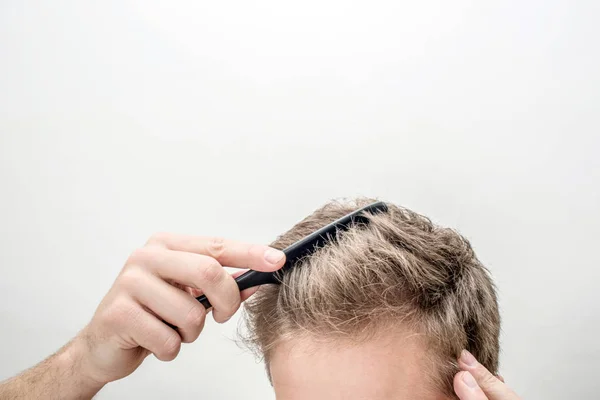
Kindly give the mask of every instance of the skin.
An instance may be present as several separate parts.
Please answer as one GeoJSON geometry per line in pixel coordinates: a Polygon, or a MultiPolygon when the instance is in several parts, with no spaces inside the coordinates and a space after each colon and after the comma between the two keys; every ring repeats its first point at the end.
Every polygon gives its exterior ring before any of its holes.
{"type": "Polygon", "coordinates": [[[454,377],[454,390],[460,400],[518,400],[521,398],[505,384],[503,378],[494,376],[467,351],[463,349],[459,362],[459,367],[463,370],[454,377]]]}
{"type": "Polygon", "coordinates": [[[272,353],[269,365],[273,386],[278,400],[300,400],[304,399],[325,400],[385,400],[390,399],[441,400],[446,398],[436,394],[428,380],[428,374],[423,372],[427,367],[425,347],[419,337],[406,332],[395,332],[380,335],[363,342],[355,343],[342,340],[328,341],[313,337],[293,339],[277,346],[272,353]]]}
{"type": "MultiPolygon", "coordinates": [[[[450,398],[437,391],[428,379],[428,375],[431,371],[430,361],[425,357],[426,349],[419,337],[409,332],[393,332],[376,337],[364,343],[334,342],[320,340],[314,337],[294,339],[283,343],[273,350],[269,366],[273,386],[278,400],[301,400],[305,399],[324,400],[379,400],[400,399],[423,400],[449,400],[450,398]]],[[[501,378],[491,375],[466,349],[459,360],[459,367],[464,370],[456,375],[454,381],[455,394],[462,400],[519,400],[518,396],[502,382],[501,378]]]]}
{"type": "MultiPolygon", "coordinates": [[[[128,376],[151,354],[163,361],[173,360],[178,354],[182,343],[190,343],[197,339],[203,328],[207,313],[212,313],[216,322],[224,323],[239,309],[241,302],[256,292],[256,287],[239,293],[234,277],[245,271],[230,276],[221,265],[263,271],[275,271],[284,264],[285,258],[282,252],[262,245],[248,244],[216,238],[187,236],[161,233],[153,236],[146,245],[132,253],[113,285],[98,307],[90,322],[75,338],[56,353],[32,368],[0,384],[0,399],[90,399],[108,383],[128,376]],[[207,311],[194,297],[205,293],[214,307],[207,311]],[[167,323],[179,327],[173,330],[167,323]]],[[[378,340],[359,347],[341,345],[330,347],[326,358],[324,349],[289,345],[278,350],[272,373],[278,400],[288,400],[304,398],[325,399],[360,399],[437,398],[426,390],[425,373],[417,341],[405,337],[400,341],[378,340]],[[335,372],[332,380],[324,379],[325,374],[314,374],[317,370],[335,372]],[[346,395],[339,395],[340,387],[346,395]]],[[[464,353],[459,364],[463,370],[455,376],[454,387],[460,400],[513,400],[518,398],[509,388],[464,353]],[[469,378],[475,378],[474,386],[469,378]]]]}

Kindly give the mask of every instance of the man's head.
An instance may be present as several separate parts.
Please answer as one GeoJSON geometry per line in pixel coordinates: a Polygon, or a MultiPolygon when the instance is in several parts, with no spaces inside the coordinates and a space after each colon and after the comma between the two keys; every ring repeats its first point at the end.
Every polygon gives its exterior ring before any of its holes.
{"type": "MultiPolygon", "coordinates": [[[[388,211],[370,217],[369,224],[355,226],[299,262],[285,276],[282,285],[265,285],[246,304],[246,317],[251,343],[265,359],[277,395],[281,400],[302,399],[421,399],[452,398],[452,379],[458,368],[456,361],[462,349],[467,349],[494,374],[497,370],[499,347],[498,340],[500,323],[495,291],[487,271],[476,257],[468,241],[455,231],[432,224],[430,220],[409,210],[388,203],[388,211]]],[[[373,201],[369,199],[360,199],[352,203],[329,202],[276,240],[271,246],[282,249],[329,223],[373,201]]]]}

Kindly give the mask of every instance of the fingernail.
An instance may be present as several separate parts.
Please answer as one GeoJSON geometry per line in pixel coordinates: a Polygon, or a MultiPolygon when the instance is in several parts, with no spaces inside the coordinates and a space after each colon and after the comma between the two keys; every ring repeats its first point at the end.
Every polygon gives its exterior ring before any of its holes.
{"type": "Polygon", "coordinates": [[[462,379],[465,384],[469,387],[471,388],[475,388],[478,386],[477,383],[473,377],[469,372],[464,372],[462,376],[462,379]]]}
{"type": "Polygon", "coordinates": [[[265,251],[264,256],[265,260],[270,263],[272,264],[276,264],[283,259],[284,255],[285,256],[283,252],[279,250],[271,248],[270,248],[265,251]]]}
{"type": "Polygon", "coordinates": [[[475,358],[471,353],[466,350],[464,350],[461,352],[461,356],[460,360],[465,364],[468,366],[475,366],[477,362],[475,358]]]}

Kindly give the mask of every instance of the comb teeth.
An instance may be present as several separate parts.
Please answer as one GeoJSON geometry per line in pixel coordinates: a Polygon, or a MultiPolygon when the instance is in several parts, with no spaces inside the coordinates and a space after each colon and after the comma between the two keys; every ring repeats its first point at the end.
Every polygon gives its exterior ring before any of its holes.
{"type": "MultiPolygon", "coordinates": [[[[338,232],[346,231],[351,226],[356,223],[368,223],[368,219],[363,213],[369,213],[374,214],[387,212],[387,205],[383,202],[375,202],[352,212],[329,224],[298,241],[283,250],[286,255],[286,261],[284,265],[280,270],[273,272],[248,271],[236,278],[236,282],[240,291],[256,286],[264,284],[280,284],[286,271],[292,269],[296,262],[300,259],[312,253],[316,248],[321,247],[333,238],[337,237],[338,232]]],[[[210,301],[203,295],[195,298],[207,308],[211,307],[210,301]]]]}
{"type": "Polygon", "coordinates": [[[329,224],[298,241],[283,250],[286,255],[286,261],[283,267],[274,273],[277,277],[279,282],[285,272],[293,267],[298,260],[312,253],[315,249],[323,246],[332,239],[337,237],[338,233],[348,230],[351,226],[357,223],[368,223],[369,219],[363,214],[367,212],[373,214],[387,211],[387,205],[383,202],[375,202],[352,212],[329,224]]]}

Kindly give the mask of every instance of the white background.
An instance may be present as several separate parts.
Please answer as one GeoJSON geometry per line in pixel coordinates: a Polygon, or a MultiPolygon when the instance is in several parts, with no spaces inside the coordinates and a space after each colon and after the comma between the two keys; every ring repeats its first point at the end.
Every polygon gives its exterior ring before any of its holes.
{"type": "MultiPolygon", "coordinates": [[[[501,373],[527,399],[598,399],[599,332],[600,133],[600,9],[597,1],[308,1],[167,2],[141,1],[1,1],[0,15],[0,380],[30,366],[59,348],[85,325],[130,253],[155,231],[207,234],[266,243],[331,198],[368,195],[405,205],[465,234],[497,280],[503,317],[501,373]]],[[[235,344],[236,319],[222,326],[210,322],[198,342],[184,347],[179,358],[168,365],[151,358],[131,377],[106,387],[97,398],[274,399],[261,365],[235,344]]]]}

